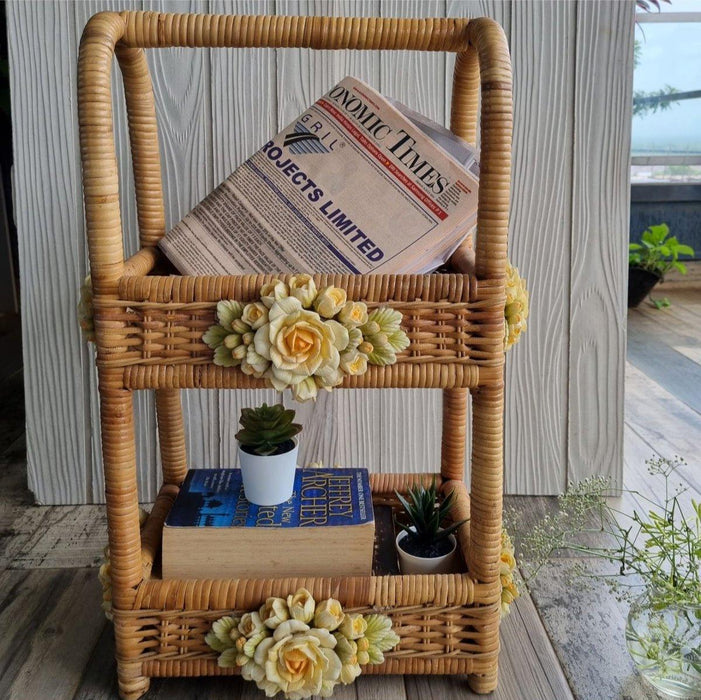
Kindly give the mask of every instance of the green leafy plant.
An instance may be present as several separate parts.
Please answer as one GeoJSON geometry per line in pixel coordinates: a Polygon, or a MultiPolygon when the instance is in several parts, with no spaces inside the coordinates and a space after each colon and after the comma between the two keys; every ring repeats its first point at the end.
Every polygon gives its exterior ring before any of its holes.
{"type": "Polygon", "coordinates": [[[643,232],[640,243],[629,243],[629,265],[647,270],[662,277],[671,269],[676,269],[682,274],[686,274],[686,266],[678,260],[680,254],[694,256],[694,250],[690,246],[679,243],[676,237],[669,235],[669,227],[665,223],[657,225],[652,225],[643,232]]]}
{"type": "Polygon", "coordinates": [[[263,456],[275,454],[281,446],[301,431],[303,426],[293,422],[295,415],[295,411],[291,409],[286,409],[280,404],[269,406],[264,402],[259,408],[242,408],[240,422],[242,429],[237,432],[235,436],[241,446],[251,453],[263,456]]]}
{"type": "Polygon", "coordinates": [[[444,528],[441,527],[442,522],[447,518],[455,501],[455,492],[451,491],[440,503],[435,476],[429,488],[419,484],[414,485],[408,489],[408,498],[403,497],[399,492],[394,491],[402,506],[409,523],[405,524],[396,519],[397,525],[407,533],[407,537],[417,548],[430,550],[432,546],[446,538],[460,527],[466,520],[454,523],[444,528]]]}

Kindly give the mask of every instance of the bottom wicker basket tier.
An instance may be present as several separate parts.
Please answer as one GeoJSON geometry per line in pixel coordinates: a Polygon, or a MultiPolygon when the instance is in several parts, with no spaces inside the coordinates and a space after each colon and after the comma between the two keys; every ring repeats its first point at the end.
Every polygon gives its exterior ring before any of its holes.
{"type": "MultiPolygon", "coordinates": [[[[122,698],[137,698],[147,690],[150,677],[233,675],[239,671],[217,666],[217,656],[204,641],[213,621],[228,614],[256,609],[270,596],[286,596],[303,586],[318,600],[333,596],[343,604],[345,610],[365,613],[380,612],[390,617],[401,642],[386,655],[384,664],[363,666],[363,674],[469,674],[469,684],[477,692],[489,692],[495,688],[499,644],[500,582],[478,583],[467,573],[469,520],[458,531],[459,562],[454,573],[435,575],[399,575],[394,551],[392,510],[398,505],[393,489],[403,490],[417,479],[429,481],[434,475],[376,474],[371,476],[376,525],[376,538],[372,576],[205,580],[160,579],[158,553],[163,523],[179,487],[164,484],[153,509],[142,530],[142,551],[145,577],[136,589],[131,609],[114,609],[115,633],[120,640],[119,677],[122,698]]],[[[463,482],[442,480],[443,491],[455,490],[457,498],[451,515],[454,520],[469,518],[469,497],[463,482]]]]}

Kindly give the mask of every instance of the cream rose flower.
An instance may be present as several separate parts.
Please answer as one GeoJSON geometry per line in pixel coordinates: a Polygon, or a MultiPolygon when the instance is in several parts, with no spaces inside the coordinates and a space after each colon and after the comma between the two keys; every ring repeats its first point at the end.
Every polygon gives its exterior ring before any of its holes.
{"type": "Polygon", "coordinates": [[[340,358],[340,367],[346,374],[353,375],[361,375],[365,373],[367,369],[367,356],[361,353],[357,350],[352,350],[343,353],[340,358]]]}
{"type": "Polygon", "coordinates": [[[318,388],[315,379],[311,377],[307,377],[300,382],[292,386],[291,389],[295,400],[302,403],[307,401],[316,399],[318,392],[318,388]]]}
{"type": "Polygon", "coordinates": [[[338,629],[344,636],[351,640],[356,640],[364,635],[364,634],[367,629],[367,623],[362,614],[356,613],[348,613],[345,616],[341,624],[338,629]]]}
{"type": "Polygon", "coordinates": [[[260,294],[261,302],[269,309],[275,301],[285,298],[289,295],[289,290],[286,284],[280,280],[276,280],[274,281],[263,285],[260,290],[260,294]]]}
{"type": "Polygon", "coordinates": [[[343,307],[338,314],[338,319],[341,323],[354,326],[361,326],[368,322],[368,312],[366,304],[362,302],[358,302],[348,301],[343,307]]]}
{"type": "Polygon", "coordinates": [[[323,601],[317,605],[314,618],[314,627],[326,629],[332,631],[337,629],[341,624],[345,616],[340,602],[332,598],[323,601]]]}
{"type": "Polygon", "coordinates": [[[254,342],[256,352],[263,357],[270,360],[272,373],[271,380],[276,389],[297,384],[314,374],[338,368],[340,358],[333,329],[314,312],[303,309],[299,300],[290,297],[274,303],[270,310],[268,323],[256,331],[254,342]]]}
{"type": "Polygon", "coordinates": [[[233,321],[231,325],[234,332],[243,335],[251,331],[250,326],[240,318],[233,321]]]}
{"type": "Polygon", "coordinates": [[[268,368],[270,364],[268,360],[259,355],[255,350],[254,344],[247,347],[247,352],[245,358],[242,359],[241,370],[246,374],[252,375],[257,378],[262,377],[268,368]]]}
{"type": "Polygon", "coordinates": [[[529,295],[526,285],[526,280],[520,277],[518,269],[507,262],[506,269],[506,280],[505,289],[506,293],[505,312],[505,328],[504,345],[506,350],[518,341],[521,335],[527,328],[527,320],[529,312],[529,295]]]}
{"type": "Polygon", "coordinates": [[[317,289],[313,279],[310,274],[299,274],[292,276],[289,280],[289,287],[290,295],[298,299],[304,308],[310,308],[317,294],[317,289]]]}
{"type": "Polygon", "coordinates": [[[238,625],[238,631],[247,638],[251,637],[265,628],[258,612],[253,612],[248,612],[243,615],[238,625]]]}
{"type": "Polygon", "coordinates": [[[289,618],[289,612],[285,600],[277,597],[269,597],[259,610],[259,616],[263,623],[270,629],[275,629],[281,623],[285,621],[289,618]]]}
{"type": "Polygon", "coordinates": [[[226,336],[223,341],[223,344],[227,349],[232,350],[234,349],[243,343],[243,337],[237,333],[233,333],[226,336]]]}
{"type": "Polygon", "coordinates": [[[287,603],[291,618],[307,623],[313,620],[316,603],[310,592],[305,588],[301,588],[293,595],[288,596],[287,603]]]}
{"type": "Polygon", "coordinates": [[[335,651],[341,660],[343,664],[352,663],[357,663],[357,645],[356,641],[350,640],[338,631],[333,633],[337,643],[335,649],[335,651]]]}
{"type": "Polygon", "coordinates": [[[347,299],[346,291],[344,289],[330,286],[321,290],[317,295],[314,301],[314,308],[320,315],[326,318],[333,318],[343,308],[346,303],[347,299]]]}
{"type": "Polygon", "coordinates": [[[234,359],[239,361],[246,357],[247,353],[247,346],[241,344],[236,347],[231,353],[234,359]]]}
{"type": "Polygon", "coordinates": [[[348,328],[349,334],[349,342],[346,350],[355,349],[363,342],[363,335],[360,329],[361,328],[353,327],[348,328]]]}
{"type": "Polygon", "coordinates": [[[354,663],[343,663],[341,670],[339,680],[342,684],[348,684],[353,683],[356,678],[361,674],[361,669],[357,661],[354,663]]]}
{"type": "Polygon", "coordinates": [[[265,645],[265,677],[267,681],[276,685],[290,698],[306,698],[320,693],[325,683],[329,689],[338,680],[341,670],[341,661],[331,648],[323,646],[318,636],[314,635],[303,622],[293,621],[307,628],[307,631],[301,631],[279,637],[274,636],[272,645],[266,644],[267,639],[260,643],[265,645]]]}
{"type": "Polygon", "coordinates": [[[318,387],[326,390],[330,392],[332,388],[342,383],[344,375],[340,368],[341,367],[329,367],[323,370],[318,371],[314,378],[318,387]]]}
{"type": "Polygon", "coordinates": [[[515,569],[516,565],[515,559],[512,553],[506,551],[502,551],[500,557],[500,575],[508,575],[515,569]]]}
{"type": "Polygon", "coordinates": [[[254,330],[256,330],[268,322],[268,309],[264,303],[260,302],[248,303],[244,308],[241,320],[248,325],[254,330]]]}

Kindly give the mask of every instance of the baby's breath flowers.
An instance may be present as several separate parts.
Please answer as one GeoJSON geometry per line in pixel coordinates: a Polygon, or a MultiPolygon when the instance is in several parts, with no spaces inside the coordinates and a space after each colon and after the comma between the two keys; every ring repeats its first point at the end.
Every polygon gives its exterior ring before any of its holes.
{"type": "Polygon", "coordinates": [[[331,696],[336,685],[352,683],[360,674],[362,665],[383,663],[385,653],[398,644],[399,638],[393,630],[390,618],[380,614],[345,613],[339,601],[330,598],[317,604],[309,591],[302,588],[286,598],[269,597],[258,611],[245,612],[242,617],[226,616],[215,621],[204,640],[218,655],[218,665],[227,668],[238,666],[244,679],[251,680],[270,698],[280,692],[290,700],[300,700],[314,695],[331,696]]]}
{"type": "MultiPolygon", "coordinates": [[[[685,465],[684,459],[655,457],[646,461],[650,475],[661,479],[658,498],[652,499],[636,491],[626,491],[647,502],[648,512],[635,510],[631,515],[621,511],[607,499],[612,494],[619,495],[625,491],[614,489],[608,477],[592,476],[570,486],[558,499],[557,513],[547,515],[526,530],[520,517],[511,509],[505,514],[511,528],[522,533],[519,537],[519,556],[521,572],[526,583],[532,582],[557,551],[570,551],[607,561],[614,565],[619,576],[612,576],[607,572],[601,576],[620,598],[630,600],[639,589],[653,589],[668,603],[701,605],[701,505],[693,501],[690,508],[683,507],[680,497],[685,488],[675,488],[671,481],[676,470],[685,465]],[[595,532],[602,541],[601,546],[591,546],[581,535],[595,532]]],[[[573,568],[571,582],[588,580],[598,575],[573,568]]]]}
{"type": "Polygon", "coordinates": [[[279,279],[262,286],[259,300],[245,304],[232,300],[224,300],[217,303],[216,323],[203,334],[203,341],[214,350],[214,364],[226,367],[239,366],[244,373],[267,380],[270,385],[279,391],[290,388],[296,401],[304,401],[316,398],[319,389],[329,390],[342,383],[345,376],[356,376],[366,372],[368,364],[385,365],[396,363],[396,354],[408,348],[409,339],[401,328],[402,314],[386,306],[369,312],[364,302],[348,301],[345,290],[330,285],[318,291],[311,275],[300,274],[290,277],[288,285],[279,279]]]}

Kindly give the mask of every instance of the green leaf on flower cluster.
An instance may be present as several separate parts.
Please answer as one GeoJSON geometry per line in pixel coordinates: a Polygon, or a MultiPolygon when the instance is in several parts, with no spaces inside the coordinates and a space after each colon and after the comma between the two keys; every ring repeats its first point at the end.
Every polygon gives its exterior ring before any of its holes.
{"type": "Polygon", "coordinates": [[[372,345],[372,350],[367,353],[369,363],[382,366],[396,363],[396,354],[406,349],[410,343],[408,336],[400,327],[402,317],[402,313],[389,307],[380,307],[368,313],[368,321],[361,328],[364,339],[372,345]]]}
{"type": "Polygon", "coordinates": [[[237,627],[240,619],[226,616],[217,620],[213,623],[211,631],[205,636],[205,642],[215,651],[222,653],[228,649],[234,648],[234,642],[231,637],[231,630],[237,627]]]}
{"type": "Polygon", "coordinates": [[[230,332],[222,326],[218,325],[213,325],[202,335],[203,340],[210,348],[215,349],[222,345],[225,339],[230,332]]]}
{"type": "Polygon", "coordinates": [[[232,332],[233,330],[232,324],[242,316],[244,305],[237,301],[233,300],[222,300],[217,303],[217,317],[219,324],[225,328],[228,332],[232,332]]]}

